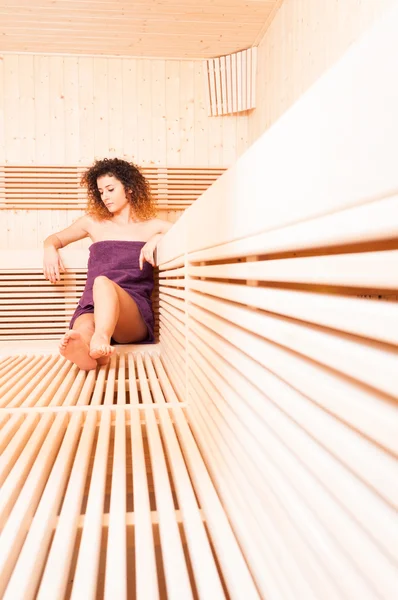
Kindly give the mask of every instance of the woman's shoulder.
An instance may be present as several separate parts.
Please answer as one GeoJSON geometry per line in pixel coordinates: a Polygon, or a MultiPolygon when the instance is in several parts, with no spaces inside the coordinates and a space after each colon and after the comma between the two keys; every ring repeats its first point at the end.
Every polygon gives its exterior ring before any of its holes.
{"type": "Polygon", "coordinates": [[[169,221],[158,218],[153,218],[148,221],[148,224],[155,229],[154,233],[165,233],[173,224],[169,221]]]}
{"type": "Polygon", "coordinates": [[[102,219],[98,216],[94,214],[89,213],[85,213],[81,218],[84,223],[88,229],[89,230],[90,230],[94,227],[98,228],[99,227],[104,223],[104,219],[102,219]]]}

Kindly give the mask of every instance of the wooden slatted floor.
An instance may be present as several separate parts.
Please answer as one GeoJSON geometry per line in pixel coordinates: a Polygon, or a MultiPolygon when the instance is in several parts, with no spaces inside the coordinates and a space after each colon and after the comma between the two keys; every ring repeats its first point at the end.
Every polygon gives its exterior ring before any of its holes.
{"type": "Polygon", "coordinates": [[[126,350],[113,356],[110,365],[101,367],[97,373],[80,371],[69,362],[55,354],[3,356],[0,363],[0,597],[6,600],[40,600],[105,598],[115,600],[169,598],[185,600],[192,598],[238,598],[236,582],[246,586],[248,598],[260,598],[195,440],[185,413],[185,406],[171,385],[159,352],[151,350],[135,352],[126,350]]]}

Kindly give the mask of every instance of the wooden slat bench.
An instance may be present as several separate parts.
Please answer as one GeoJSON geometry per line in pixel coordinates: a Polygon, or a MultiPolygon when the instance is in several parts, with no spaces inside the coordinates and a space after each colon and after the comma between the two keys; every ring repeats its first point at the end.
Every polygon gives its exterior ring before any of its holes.
{"type": "Polygon", "coordinates": [[[175,223],[159,246],[159,343],[152,346],[119,346],[109,365],[86,374],[54,353],[55,340],[4,340],[0,354],[0,596],[6,600],[86,598],[125,599],[342,600],[394,600],[398,587],[398,171],[396,165],[398,82],[393,76],[398,51],[398,10],[397,6],[314,87],[175,223]]]}
{"type": "MultiPolygon", "coordinates": [[[[7,165],[0,165],[0,209],[84,209],[86,205],[86,190],[80,186],[81,176],[87,167],[83,166],[45,165],[7,165]]],[[[210,167],[172,167],[142,166],[141,171],[148,180],[153,197],[159,210],[183,210],[189,206],[211,185],[223,174],[226,168],[210,167]]]]}
{"type": "MultiPolygon", "coordinates": [[[[60,279],[55,285],[44,279],[42,264],[43,254],[42,250],[19,251],[0,251],[0,344],[5,341],[48,340],[58,340],[66,330],[84,288],[87,271],[88,249],[76,250],[67,248],[60,251],[68,271],[60,279]]],[[[158,270],[155,269],[154,277],[155,283],[152,301],[155,317],[155,338],[158,338],[159,325],[158,310],[158,270]]]]}

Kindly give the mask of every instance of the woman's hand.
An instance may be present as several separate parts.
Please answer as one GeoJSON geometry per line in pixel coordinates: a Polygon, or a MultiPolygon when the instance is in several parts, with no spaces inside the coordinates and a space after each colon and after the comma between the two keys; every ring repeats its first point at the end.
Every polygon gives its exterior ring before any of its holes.
{"type": "Polygon", "coordinates": [[[57,250],[54,246],[48,246],[44,248],[43,270],[45,278],[51,282],[51,283],[55,283],[60,280],[60,272],[65,272],[65,268],[57,250]]]}
{"type": "Polygon", "coordinates": [[[141,250],[139,260],[140,270],[142,270],[145,261],[149,262],[153,266],[155,266],[154,256],[154,252],[156,248],[157,244],[159,240],[162,236],[158,234],[150,239],[143,247],[141,250]]]}

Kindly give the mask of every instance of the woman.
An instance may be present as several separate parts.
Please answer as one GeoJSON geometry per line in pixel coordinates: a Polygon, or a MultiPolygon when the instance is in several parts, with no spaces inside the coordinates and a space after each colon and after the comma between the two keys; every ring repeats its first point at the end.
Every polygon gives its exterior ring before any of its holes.
{"type": "Polygon", "coordinates": [[[44,276],[53,283],[60,279],[60,273],[65,270],[58,252],[60,248],[85,237],[90,237],[92,241],[85,289],[70,323],[70,328],[61,339],[59,347],[60,353],[83,370],[90,370],[107,362],[114,349],[111,345],[111,340],[117,343],[152,343],[154,339],[153,331],[154,323],[151,300],[153,281],[154,251],[160,239],[172,224],[166,221],[155,218],[155,209],[150,193],[148,183],[135,165],[119,159],[105,159],[97,162],[85,172],[81,182],[88,190],[88,206],[86,214],[67,228],[46,238],[44,242],[44,276]]]}

